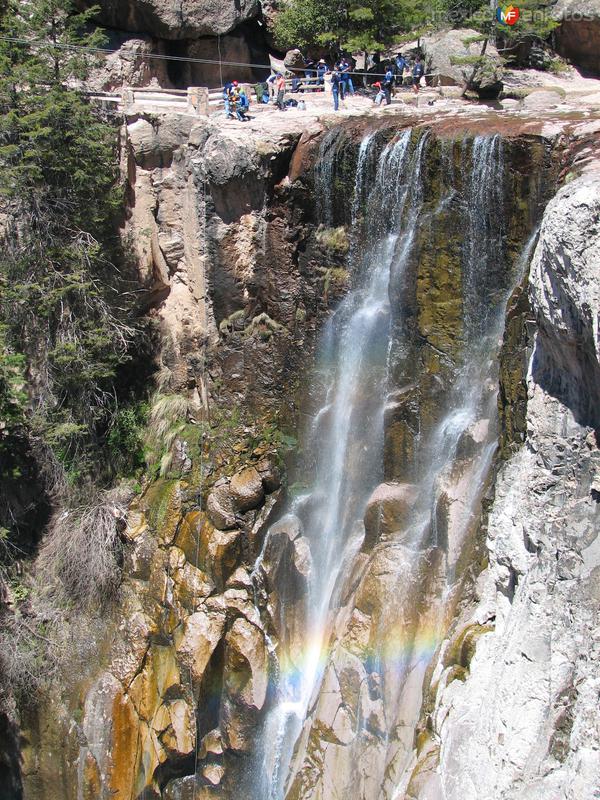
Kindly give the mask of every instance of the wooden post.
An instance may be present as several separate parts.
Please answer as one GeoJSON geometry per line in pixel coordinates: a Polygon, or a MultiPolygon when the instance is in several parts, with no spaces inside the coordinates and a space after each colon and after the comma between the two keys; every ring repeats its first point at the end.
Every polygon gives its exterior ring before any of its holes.
{"type": "Polygon", "coordinates": [[[207,87],[188,87],[187,91],[188,105],[188,109],[193,113],[201,115],[208,116],[209,112],[209,92],[207,87]]]}
{"type": "Polygon", "coordinates": [[[133,90],[130,88],[123,87],[121,92],[123,108],[126,110],[130,108],[134,105],[135,99],[133,90]]]}

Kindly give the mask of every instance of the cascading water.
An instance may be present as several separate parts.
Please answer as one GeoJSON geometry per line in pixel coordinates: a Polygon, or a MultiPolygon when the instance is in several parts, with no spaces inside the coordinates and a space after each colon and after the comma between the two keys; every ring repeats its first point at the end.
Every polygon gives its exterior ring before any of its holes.
{"type": "MultiPolygon", "coordinates": [[[[410,246],[417,221],[421,189],[421,166],[427,135],[421,137],[416,147],[411,145],[411,131],[404,132],[378,155],[375,177],[367,198],[367,186],[376,144],[373,134],[364,139],[359,148],[351,224],[356,233],[351,250],[351,267],[356,284],[330,319],[324,332],[319,360],[320,367],[331,371],[324,401],[307,434],[307,449],[317,453],[312,487],[292,503],[288,517],[297,518],[310,545],[312,568],[306,601],[306,623],[300,660],[281,669],[276,706],[269,716],[265,729],[267,786],[262,786],[263,797],[282,798],[291,754],[311,698],[322,677],[323,652],[328,636],[328,615],[341,569],[354,557],[362,538],[361,521],[368,496],[382,477],[383,409],[386,392],[390,322],[388,287],[392,265],[397,269],[410,246]],[[378,206],[382,195],[390,197],[384,214],[378,206]],[[409,206],[408,223],[402,224],[405,206],[409,206]],[[364,204],[366,208],[364,225],[359,217],[364,204]],[[357,241],[364,236],[368,243],[366,247],[357,241]]],[[[333,170],[330,163],[319,163],[316,175],[320,198],[330,197],[333,170]]],[[[290,656],[280,656],[280,664],[290,656]]]]}
{"type": "MultiPolygon", "coordinates": [[[[269,530],[255,575],[258,579],[271,537],[285,528],[297,547],[294,559],[310,564],[304,595],[293,610],[284,603],[278,610],[281,634],[272,652],[276,665],[275,699],[267,716],[262,739],[261,779],[254,795],[262,800],[281,800],[299,764],[292,764],[293,750],[308,715],[313,714],[330,655],[328,650],[341,579],[359,550],[364,534],[363,517],[370,494],[383,480],[384,418],[394,392],[388,384],[392,373],[395,387],[410,379],[397,366],[411,349],[410,330],[397,309],[390,309],[390,286],[401,282],[405,268],[419,259],[419,236],[424,217],[433,222],[453,204],[462,203],[466,219],[459,256],[462,279],[462,339],[448,368],[435,424],[419,436],[412,472],[414,501],[397,539],[385,544],[397,566],[392,592],[381,604],[365,670],[381,682],[381,704],[388,718],[388,732],[397,728],[393,744],[385,734],[378,763],[372,769],[382,793],[356,783],[356,797],[401,797],[402,776],[408,766],[424,673],[443,627],[445,605],[464,537],[476,519],[484,480],[495,452],[496,358],[507,295],[519,276],[506,263],[503,244],[504,163],[500,137],[475,137],[460,170],[456,166],[451,143],[440,152],[445,192],[435,207],[427,202],[424,169],[430,134],[405,131],[383,147],[376,133],[363,138],[358,151],[351,224],[353,234],[348,258],[353,286],[323,330],[316,368],[324,398],[305,435],[305,450],[315,455],[311,485],[291,502],[282,519],[269,530]],[[439,531],[439,508],[453,481],[466,439],[471,440],[470,459],[457,488],[461,495],[448,531],[439,531]],[[301,607],[301,624],[294,630],[284,622],[301,607]],[[426,611],[423,599],[429,593],[426,611]]],[[[339,130],[324,136],[315,172],[319,217],[331,228],[335,218],[332,208],[339,166],[336,161],[339,130]]],[[[350,760],[361,756],[360,728],[364,725],[358,713],[355,745],[346,749],[350,760]]]]}

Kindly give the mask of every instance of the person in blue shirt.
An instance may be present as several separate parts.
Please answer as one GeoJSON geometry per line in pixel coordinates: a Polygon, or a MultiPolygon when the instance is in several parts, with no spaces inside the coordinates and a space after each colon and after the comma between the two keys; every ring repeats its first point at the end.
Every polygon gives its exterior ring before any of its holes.
{"type": "Polygon", "coordinates": [[[339,109],[340,94],[342,101],[344,98],[344,84],[340,72],[336,69],[333,70],[331,81],[331,85],[334,107],[335,112],[339,109]]]}
{"type": "Polygon", "coordinates": [[[402,87],[403,81],[403,74],[407,64],[407,63],[401,52],[397,54],[395,61],[397,74],[397,84],[402,87]]]}
{"type": "Polygon", "coordinates": [[[382,86],[385,96],[387,106],[391,103],[391,97],[392,91],[394,84],[394,75],[391,66],[388,66],[382,84],[382,86]]]}
{"type": "Polygon", "coordinates": [[[235,90],[233,96],[235,107],[236,115],[239,121],[248,121],[249,119],[246,113],[249,108],[249,101],[244,91],[242,90],[235,90]]]}
{"type": "Polygon", "coordinates": [[[342,80],[344,84],[344,94],[354,95],[354,90],[351,76],[352,66],[347,58],[343,58],[340,63],[340,69],[342,80]]]}
{"type": "Polygon", "coordinates": [[[328,67],[324,59],[320,59],[317,65],[316,71],[318,80],[318,84],[322,86],[324,85],[324,76],[328,70],[328,67]]]}
{"type": "Polygon", "coordinates": [[[413,93],[418,94],[420,85],[420,81],[424,74],[424,67],[421,61],[420,56],[417,55],[412,70],[412,79],[413,93]]]}
{"type": "Polygon", "coordinates": [[[225,83],[222,94],[226,116],[229,119],[233,119],[232,106],[232,95],[234,88],[234,83],[230,81],[225,83]]]}

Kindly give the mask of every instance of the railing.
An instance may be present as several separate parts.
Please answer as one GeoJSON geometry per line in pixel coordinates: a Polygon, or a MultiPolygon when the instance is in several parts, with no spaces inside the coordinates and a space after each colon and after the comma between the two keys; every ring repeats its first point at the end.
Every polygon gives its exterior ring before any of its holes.
{"type": "MultiPolygon", "coordinates": [[[[205,87],[191,87],[182,90],[147,87],[124,87],[120,93],[100,92],[89,93],[90,97],[99,102],[109,104],[115,104],[121,110],[132,113],[142,108],[146,111],[159,113],[169,110],[180,113],[208,116],[224,106],[223,93],[223,88],[209,89],[205,87]]],[[[303,92],[322,91],[325,87],[318,77],[301,78],[303,92]]],[[[254,90],[254,84],[240,84],[249,98],[253,96],[254,90]]],[[[293,79],[286,79],[286,92],[293,86],[293,79]]],[[[259,109],[262,104],[256,104],[259,109]]]]}

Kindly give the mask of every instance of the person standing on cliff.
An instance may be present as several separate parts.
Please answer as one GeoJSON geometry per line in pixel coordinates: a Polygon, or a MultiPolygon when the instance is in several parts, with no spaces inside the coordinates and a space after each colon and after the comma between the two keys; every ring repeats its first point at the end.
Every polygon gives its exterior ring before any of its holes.
{"type": "Polygon", "coordinates": [[[397,79],[396,82],[399,87],[403,86],[403,81],[404,71],[407,65],[406,60],[400,51],[396,57],[395,61],[396,69],[396,75],[397,79]]]}
{"type": "Polygon", "coordinates": [[[354,95],[354,89],[351,76],[352,66],[347,58],[343,58],[340,63],[340,67],[341,77],[343,81],[344,85],[344,95],[354,95]]]}
{"type": "Polygon", "coordinates": [[[275,94],[275,86],[277,79],[277,74],[271,73],[265,82],[266,82],[268,88],[269,98],[274,100],[275,94]]]}
{"type": "Polygon", "coordinates": [[[331,76],[331,89],[333,98],[334,110],[337,111],[339,110],[339,106],[340,92],[342,92],[342,101],[343,99],[343,86],[342,79],[339,73],[336,68],[333,72],[331,76]]]}
{"type": "Polygon", "coordinates": [[[284,101],[285,91],[285,79],[282,74],[283,73],[278,73],[276,82],[275,83],[275,87],[277,94],[276,104],[280,111],[285,111],[284,101]]]}
{"type": "Polygon", "coordinates": [[[319,85],[324,86],[324,76],[328,71],[328,67],[324,59],[320,59],[317,66],[316,70],[318,83],[319,85]]]}
{"type": "Polygon", "coordinates": [[[394,83],[394,75],[392,70],[390,66],[388,66],[384,78],[382,85],[382,88],[385,96],[386,104],[387,105],[391,104],[391,99],[392,91],[394,83]]]}
{"type": "Polygon", "coordinates": [[[413,93],[418,94],[420,85],[420,81],[424,74],[424,67],[422,63],[419,55],[417,55],[412,70],[412,81],[413,93]]]}

